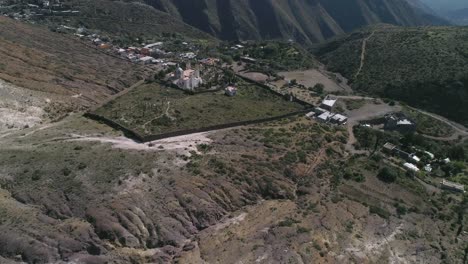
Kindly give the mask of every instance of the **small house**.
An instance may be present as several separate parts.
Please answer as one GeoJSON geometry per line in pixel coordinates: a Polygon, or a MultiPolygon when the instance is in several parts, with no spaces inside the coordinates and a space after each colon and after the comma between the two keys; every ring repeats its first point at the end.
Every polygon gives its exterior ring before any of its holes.
{"type": "Polygon", "coordinates": [[[414,154],[410,154],[408,158],[411,162],[419,163],[421,160],[419,157],[414,154]]]}
{"type": "Polygon", "coordinates": [[[155,58],[148,56],[146,56],[141,58],[140,57],[139,61],[146,65],[147,64],[151,64],[154,59],[155,58]]]}
{"type": "Polygon", "coordinates": [[[420,170],[417,166],[411,163],[404,163],[403,166],[409,171],[415,172],[419,172],[420,170]]]}
{"type": "Polygon", "coordinates": [[[237,93],[237,88],[233,86],[229,86],[225,88],[225,93],[226,95],[231,97],[236,95],[237,93]]]}
{"type": "Polygon", "coordinates": [[[385,143],[383,147],[383,151],[387,153],[388,154],[393,154],[396,148],[397,147],[393,144],[388,142],[386,143],[385,143]]]}
{"type": "Polygon", "coordinates": [[[432,168],[431,164],[427,164],[424,168],[425,171],[428,172],[432,172],[433,169],[432,168]]]}
{"type": "Polygon", "coordinates": [[[306,116],[307,117],[312,119],[316,114],[313,110],[312,112],[307,113],[306,116]]]}
{"type": "Polygon", "coordinates": [[[346,123],[348,119],[349,118],[345,116],[340,114],[336,114],[332,117],[331,118],[331,122],[333,123],[343,125],[341,124],[346,124],[346,123]]]}
{"type": "Polygon", "coordinates": [[[427,151],[424,151],[424,155],[425,153],[432,161],[435,157],[436,156],[432,153],[427,151]]]}
{"type": "Polygon", "coordinates": [[[326,111],[326,112],[323,113],[318,116],[317,119],[322,122],[328,122],[333,115],[331,112],[326,111]]]}
{"type": "Polygon", "coordinates": [[[322,102],[320,106],[320,108],[326,109],[328,111],[332,112],[337,101],[337,99],[333,99],[327,96],[322,102]]]}

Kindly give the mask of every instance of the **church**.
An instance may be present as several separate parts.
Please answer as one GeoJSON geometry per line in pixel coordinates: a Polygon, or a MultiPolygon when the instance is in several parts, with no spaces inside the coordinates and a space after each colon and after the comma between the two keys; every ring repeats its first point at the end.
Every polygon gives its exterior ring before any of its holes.
{"type": "Polygon", "coordinates": [[[174,84],[178,86],[180,88],[184,90],[192,91],[199,87],[199,86],[203,84],[203,81],[200,75],[200,70],[199,65],[197,65],[195,70],[191,69],[191,65],[187,63],[187,68],[188,69],[184,70],[179,66],[177,68],[174,76],[175,78],[174,84]]]}

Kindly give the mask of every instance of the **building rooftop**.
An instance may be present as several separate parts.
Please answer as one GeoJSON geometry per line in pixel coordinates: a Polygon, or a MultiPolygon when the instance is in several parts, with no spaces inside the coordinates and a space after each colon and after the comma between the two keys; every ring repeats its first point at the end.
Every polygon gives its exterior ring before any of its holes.
{"type": "Polygon", "coordinates": [[[393,144],[388,142],[386,143],[385,143],[383,147],[386,149],[391,150],[393,150],[397,147],[393,144]]]}
{"type": "Polygon", "coordinates": [[[333,115],[333,114],[327,111],[318,116],[318,119],[325,120],[323,121],[328,121],[330,117],[331,118],[333,115]]]}
{"type": "Polygon", "coordinates": [[[336,99],[331,99],[327,98],[323,100],[322,103],[324,105],[331,107],[333,107],[337,101],[336,99]]]}
{"type": "Polygon", "coordinates": [[[336,114],[331,118],[333,119],[340,122],[345,122],[348,118],[345,116],[340,114],[336,114]]]}
{"type": "Polygon", "coordinates": [[[415,165],[411,163],[405,163],[403,166],[408,169],[415,172],[419,172],[420,171],[418,167],[415,165]]]}
{"type": "Polygon", "coordinates": [[[146,56],[139,59],[141,61],[149,61],[154,59],[155,58],[148,56],[146,56]]]}
{"type": "Polygon", "coordinates": [[[413,122],[407,119],[404,119],[397,121],[397,125],[413,125],[413,122]]]}

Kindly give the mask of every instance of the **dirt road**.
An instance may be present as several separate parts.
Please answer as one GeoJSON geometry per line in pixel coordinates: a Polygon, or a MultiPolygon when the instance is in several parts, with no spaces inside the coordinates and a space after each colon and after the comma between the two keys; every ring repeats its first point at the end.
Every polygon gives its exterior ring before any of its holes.
{"type": "MultiPolygon", "coordinates": [[[[419,109],[413,107],[407,106],[407,107],[424,115],[431,117],[448,125],[454,129],[455,133],[450,136],[444,137],[436,137],[425,135],[421,135],[430,139],[444,141],[450,141],[457,140],[460,136],[464,138],[468,138],[468,128],[462,125],[439,115],[432,113],[419,109]]],[[[339,99],[360,100],[379,100],[376,98],[362,96],[334,96],[339,99]]],[[[364,119],[359,120],[364,120],[368,119],[366,113],[360,113],[358,108],[358,114],[363,114],[364,119]]],[[[392,111],[401,111],[401,107],[396,109],[392,111]]],[[[351,116],[350,119],[351,121],[351,116]]]]}
{"type": "Polygon", "coordinates": [[[356,79],[360,74],[364,66],[366,54],[367,42],[368,42],[370,38],[372,38],[375,33],[375,31],[373,31],[368,37],[363,40],[362,47],[360,62],[360,66],[354,77],[356,79]]]}
{"type": "MultiPolygon", "coordinates": [[[[347,128],[349,136],[348,141],[346,145],[346,150],[353,154],[367,154],[367,151],[361,151],[355,149],[354,145],[357,141],[354,134],[353,129],[354,126],[359,125],[359,122],[362,121],[367,120],[385,115],[385,114],[397,111],[401,111],[401,106],[398,105],[392,106],[383,103],[379,104],[369,103],[364,106],[360,108],[346,113],[348,116],[347,128]]],[[[356,98],[353,95],[353,99],[366,99],[363,97],[356,98]]],[[[349,95],[346,99],[351,99],[349,95]]],[[[373,100],[375,98],[370,98],[373,100]]]]}

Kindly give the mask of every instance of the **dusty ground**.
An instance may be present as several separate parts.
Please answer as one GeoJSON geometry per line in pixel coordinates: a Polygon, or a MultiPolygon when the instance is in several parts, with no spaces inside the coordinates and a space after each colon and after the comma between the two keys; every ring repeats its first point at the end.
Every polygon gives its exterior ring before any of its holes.
{"type": "Polygon", "coordinates": [[[1,256],[10,260],[17,258],[27,262],[50,263],[59,260],[101,263],[112,260],[116,263],[172,263],[311,263],[417,263],[421,259],[428,263],[438,263],[442,246],[451,255],[460,257],[460,245],[466,238],[460,234],[457,243],[449,244],[447,239],[454,235],[448,225],[455,224],[429,217],[432,206],[424,193],[414,193],[409,187],[383,183],[376,179],[372,166],[360,166],[367,180],[362,183],[340,180],[340,168],[348,168],[344,146],[347,136],[344,129],[320,125],[304,118],[288,119],[266,124],[179,137],[143,144],[130,141],[108,127],[74,115],[54,124],[29,128],[0,138],[0,188],[1,218],[0,229],[5,235],[0,238],[1,256]],[[419,210],[399,217],[393,205],[398,202],[419,210]],[[369,206],[377,206],[391,215],[385,218],[369,211],[369,206]]]}
{"type": "MultiPolygon", "coordinates": [[[[344,83],[339,83],[331,78],[333,73],[326,72],[322,70],[314,69],[303,71],[281,72],[277,75],[284,76],[286,80],[291,80],[296,79],[298,83],[303,85],[306,87],[312,87],[318,83],[322,83],[325,87],[325,92],[328,93],[340,92],[351,93],[352,89],[348,85],[344,83]]],[[[277,84],[280,85],[280,83],[277,84]]]]}
{"type": "Polygon", "coordinates": [[[53,101],[57,100],[57,96],[51,94],[28,90],[0,80],[0,116],[2,117],[0,120],[0,134],[8,132],[13,130],[17,130],[35,126],[49,121],[53,117],[46,110],[47,106],[53,101]]]}

